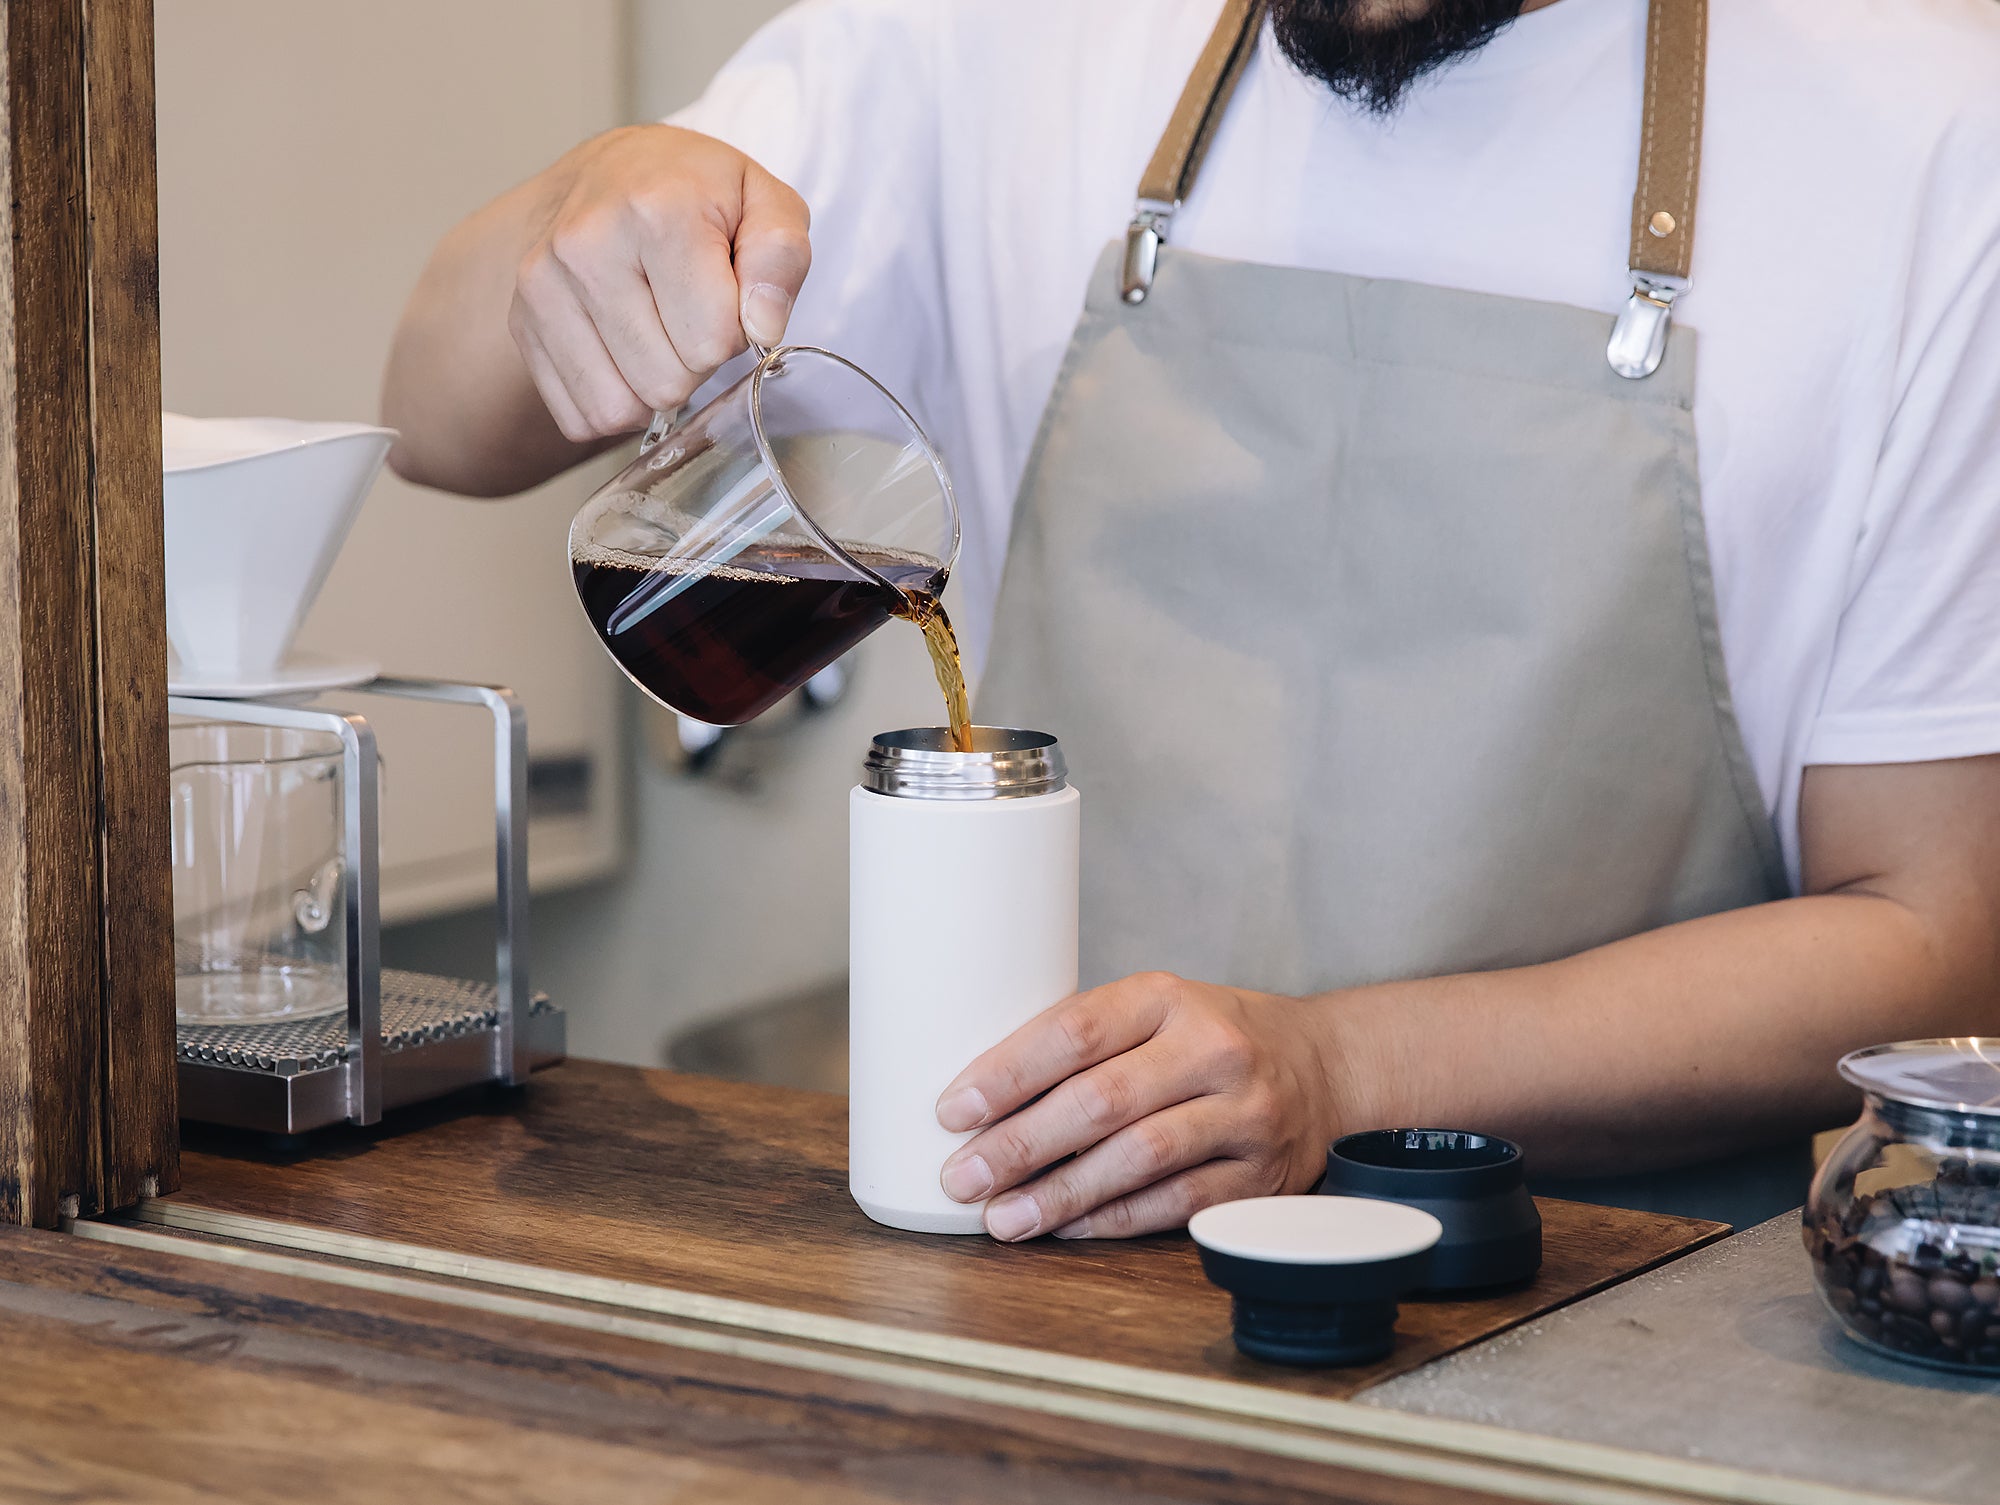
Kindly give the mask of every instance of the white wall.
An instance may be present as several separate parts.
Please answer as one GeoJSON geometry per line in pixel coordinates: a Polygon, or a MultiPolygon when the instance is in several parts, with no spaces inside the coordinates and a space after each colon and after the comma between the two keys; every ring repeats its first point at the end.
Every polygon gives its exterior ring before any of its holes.
{"type": "MultiPolygon", "coordinates": [[[[666,1042],[692,1021],[838,981],[845,969],[846,799],[870,735],[885,728],[937,722],[940,708],[918,633],[893,622],[863,646],[855,691],[844,706],[755,748],[760,775],[754,788],[666,772],[637,757],[629,867],[615,882],[537,900],[534,975],[570,1012],[570,1044],[576,1054],[658,1063],[666,1042]]],[[[656,118],[690,98],[745,36],[781,7],[777,0],[630,0],[629,90],[635,118],[656,118]]],[[[397,964],[464,973],[482,964],[486,918],[471,916],[402,929],[384,945],[397,964]]]]}
{"type": "MultiPolygon", "coordinates": [[[[163,383],[168,408],[200,415],[372,420],[388,343],[411,285],[442,232],[468,211],[623,114],[625,0],[344,0],[337,5],[170,0],[157,12],[163,383]]],[[[383,475],[302,632],[301,647],[376,658],[395,671],[512,683],[528,703],[535,752],[593,755],[607,787],[590,813],[538,821],[535,874],[540,885],[601,875],[618,861],[622,685],[573,603],[561,538],[588,481],[572,476],[503,506],[446,497],[383,475]]],[[[478,901],[492,891],[490,729],[465,712],[369,701],[384,743],[384,914],[478,901]]]]}
{"type": "Polygon", "coordinates": [[[633,120],[658,119],[696,98],[712,74],[757,28],[786,8],[790,0],[627,0],[627,98],[633,120]]]}

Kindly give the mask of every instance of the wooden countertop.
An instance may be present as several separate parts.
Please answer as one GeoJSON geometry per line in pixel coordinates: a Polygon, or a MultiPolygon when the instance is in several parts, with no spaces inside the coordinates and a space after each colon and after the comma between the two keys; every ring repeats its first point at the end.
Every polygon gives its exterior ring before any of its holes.
{"type": "MultiPolygon", "coordinates": [[[[1545,1266],[1532,1284],[1479,1300],[1405,1302],[1395,1354],[1377,1365],[1305,1372],[1241,1358],[1230,1341],[1229,1298],[1208,1283],[1184,1234],[1123,1242],[1076,1243],[1045,1239],[1025,1245],[901,1233],[872,1224],[852,1203],[845,1185],[845,1098],[575,1060],[501,1100],[409,1117],[380,1130],[331,1132],[307,1158],[276,1160],[251,1138],[191,1135],[183,1154],[183,1188],[154,1215],[199,1211],[267,1220],[591,1279],[594,1298],[662,1307],[646,1293],[662,1290],[765,1309],[724,1318],[837,1341],[937,1356],[1001,1349],[1339,1398],[1714,1240],[1721,1225],[1571,1203],[1544,1202],[1545,1266]]],[[[537,1276],[487,1272],[502,1284],[537,1276]]]]}
{"type": "Polygon", "coordinates": [[[225,1266],[187,1256],[0,1229],[0,1494],[9,1499],[144,1502],[153,1505],[424,1502],[429,1505],[510,1505],[682,1501],[695,1505],[969,1505],[973,1502],[1216,1502],[1220,1505],[1499,1505],[1495,1495],[1380,1476],[1321,1462],[927,1393],[919,1388],[810,1371],[225,1266]]]}
{"type": "Polygon", "coordinates": [[[249,1137],[189,1131],[182,1190],[125,1222],[76,1225],[75,1236],[0,1233],[1,1477],[65,1499],[554,1501],[680,1498],[705,1502],[1214,1501],[1449,1505],[1513,1498],[1632,1502],[1712,1498],[1729,1483],[1661,1481],[1648,1458],[1355,1407],[1342,1397],[1720,1236],[1717,1225],[1545,1202],[1546,1264],[1531,1285],[1476,1301],[1406,1303],[1394,1359],[1360,1371],[1299,1372],[1244,1361],[1229,1343],[1228,1299],[1208,1285],[1184,1235],[1121,1243],[1008,1245],[897,1233],[867,1222],[846,1195],[842,1098],[574,1061],[517,1092],[401,1114],[376,1130],[328,1132],[296,1156],[249,1137]]]}

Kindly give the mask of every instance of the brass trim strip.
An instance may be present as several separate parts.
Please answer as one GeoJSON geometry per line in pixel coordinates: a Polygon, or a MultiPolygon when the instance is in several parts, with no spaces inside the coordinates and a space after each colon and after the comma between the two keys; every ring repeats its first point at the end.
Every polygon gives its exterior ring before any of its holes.
{"type": "Polygon", "coordinates": [[[1179,1435],[1285,1456],[1565,1505],[1622,1505],[1692,1499],[1779,1505],[1914,1505],[1894,1497],[1612,1447],[1516,1432],[1485,1424],[1414,1415],[1338,1400],[893,1327],[152,1200],[137,1208],[135,1219],[165,1229],[289,1250],[429,1277],[415,1280],[107,1223],[66,1224],[77,1235],[340,1284],[955,1395],[1062,1416],[1179,1435]],[[600,1313],[501,1293],[514,1290],[611,1310],[600,1313]],[[684,1322],[759,1334],[751,1339],[671,1325],[684,1322]]]}

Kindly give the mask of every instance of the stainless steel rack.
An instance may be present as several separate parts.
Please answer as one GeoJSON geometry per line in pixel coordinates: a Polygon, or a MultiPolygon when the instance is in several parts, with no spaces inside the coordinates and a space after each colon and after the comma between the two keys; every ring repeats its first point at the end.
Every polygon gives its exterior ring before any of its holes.
{"type": "Polygon", "coordinates": [[[210,720],[333,732],[343,743],[344,893],[348,1004],[345,1014],[259,1024],[181,1025],[177,1032],[180,1111],[185,1119],[289,1135],[336,1123],[375,1124],[385,1111],[484,1083],[517,1084],[565,1055],[565,1016],[528,986],[527,757],[525,713],[511,692],[503,688],[407,678],[381,678],[342,694],[376,695],[483,706],[493,718],[497,903],[495,982],[487,985],[380,968],[378,761],[374,733],[362,714],[303,702],[169,697],[170,712],[210,720]]]}

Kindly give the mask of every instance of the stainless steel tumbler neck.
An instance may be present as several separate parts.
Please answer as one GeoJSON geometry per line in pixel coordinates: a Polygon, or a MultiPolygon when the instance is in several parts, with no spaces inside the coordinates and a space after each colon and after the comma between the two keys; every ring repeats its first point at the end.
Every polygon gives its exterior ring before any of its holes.
{"type": "Polygon", "coordinates": [[[1028,797],[1057,792],[1067,787],[1067,766],[1056,738],[1043,733],[1018,729],[974,727],[974,751],[965,754],[952,750],[947,728],[918,728],[881,734],[874,738],[864,765],[863,788],[892,797],[947,801],[978,801],[1028,797]]]}

